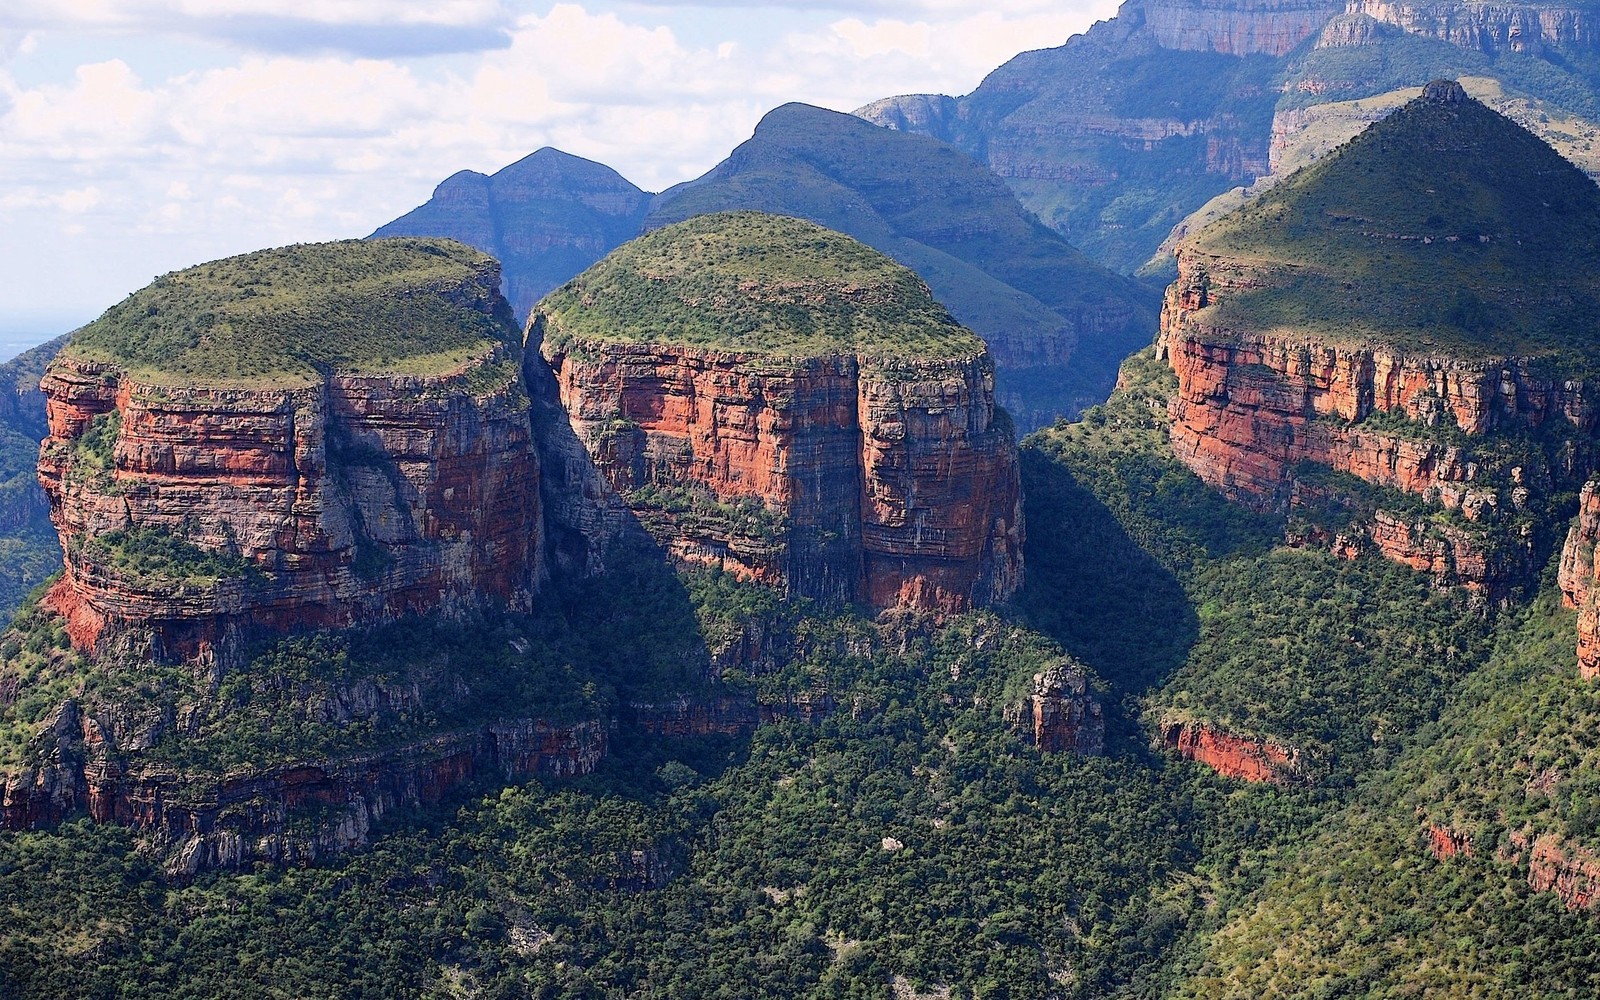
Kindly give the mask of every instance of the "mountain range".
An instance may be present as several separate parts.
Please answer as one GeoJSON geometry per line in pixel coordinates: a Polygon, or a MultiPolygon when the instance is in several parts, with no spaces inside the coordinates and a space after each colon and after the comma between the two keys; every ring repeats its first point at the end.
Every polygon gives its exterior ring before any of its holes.
{"type": "Polygon", "coordinates": [[[1589,9],[1543,4],[1361,4],[1140,1],[1060,48],[1019,55],[965,98],[899,97],[851,115],[785,104],[706,176],[650,196],[601,166],[545,149],[491,177],[466,172],[374,238],[258,251],[165,275],[80,331],[10,366],[12,498],[37,497],[63,570],[26,598],[0,637],[0,995],[23,997],[173,995],[1210,998],[1600,995],[1600,278],[1600,190],[1584,169],[1592,47],[1589,9]]]}

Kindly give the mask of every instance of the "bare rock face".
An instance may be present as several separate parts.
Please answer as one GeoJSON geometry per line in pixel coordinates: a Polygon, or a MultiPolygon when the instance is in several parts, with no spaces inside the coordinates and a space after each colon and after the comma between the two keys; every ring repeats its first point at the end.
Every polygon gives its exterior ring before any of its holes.
{"type": "MultiPolygon", "coordinates": [[[[1176,454],[1203,479],[1242,503],[1263,510],[1292,508],[1307,496],[1296,478],[1305,462],[1420,497],[1479,526],[1513,521],[1533,492],[1543,495],[1585,473],[1595,460],[1592,448],[1569,447],[1554,461],[1530,451],[1525,464],[1495,469],[1479,460],[1473,442],[1500,433],[1536,432],[1548,423],[1579,437],[1592,436],[1600,411],[1591,386],[1542,374],[1536,361],[1519,358],[1460,359],[1387,348],[1338,346],[1311,335],[1215,327],[1201,310],[1251,283],[1251,274],[1216,258],[1180,250],[1180,277],[1169,291],[1157,350],[1177,374],[1179,386],[1171,406],[1171,439],[1176,454]],[[1415,429],[1442,426],[1459,434],[1418,435],[1415,429]],[[1404,422],[1371,419],[1386,414],[1404,422]]],[[[1530,538],[1520,525],[1486,548],[1481,534],[1446,525],[1423,528],[1400,513],[1379,511],[1364,530],[1371,547],[1394,559],[1500,600],[1515,582],[1527,578],[1534,559],[1530,538]]]]}
{"type": "Polygon", "coordinates": [[[1034,675],[1030,691],[1021,704],[1008,712],[1013,721],[1020,724],[1031,741],[1042,750],[1051,752],[1068,751],[1087,756],[1103,753],[1105,730],[1102,704],[1090,694],[1085,672],[1074,663],[1062,663],[1034,675]]]}
{"type": "Polygon", "coordinates": [[[957,611],[1002,600],[1020,583],[1020,490],[1016,449],[1008,428],[993,415],[993,369],[986,356],[887,370],[840,355],[786,361],[672,345],[605,345],[547,353],[573,427],[611,486],[676,557],[783,587],[800,596],[867,604],[957,611]]]}
{"type": "MultiPolygon", "coordinates": [[[[571,426],[611,491],[674,557],[781,587],[796,596],[891,607],[956,612],[1006,599],[1020,584],[1022,529],[1017,451],[1009,422],[994,406],[994,368],[980,340],[954,324],[911,273],[849,238],[798,220],[748,213],[723,213],[667,227],[631,244],[543,302],[530,325],[529,344],[540,343],[571,426]],[[604,310],[647,294],[665,297],[651,308],[681,313],[713,330],[738,329],[748,310],[769,309],[768,296],[785,299],[767,344],[686,343],[666,327],[604,310]],[[925,358],[885,352],[808,332],[803,339],[782,324],[899,322],[925,308],[943,333],[925,358]],[[831,279],[759,277],[738,270],[770,256],[787,268],[823,246],[822,271],[850,258],[900,289],[891,293],[861,270],[833,289],[831,279]],[[670,276],[679,246],[735,248],[734,254],[670,276]],[[727,290],[690,283],[728,270],[727,290]]],[[[924,336],[916,320],[905,336],[924,336]]]]}
{"type": "MultiPolygon", "coordinates": [[[[314,377],[199,384],[65,351],[43,379],[50,433],[41,449],[39,472],[66,555],[66,571],[47,601],[66,618],[75,645],[85,651],[108,650],[121,639],[166,658],[192,658],[245,630],[283,631],[354,625],[491,600],[526,607],[540,568],[539,475],[518,362],[504,345],[488,344],[434,375],[328,371],[314,377]]],[[[476,293],[489,313],[505,308],[487,271],[476,293]]]]}
{"type": "Polygon", "coordinates": [[[1353,0],[1349,9],[1411,33],[1490,54],[1509,52],[1535,54],[1551,50],[1559,52],[1593,51],[1600,43],[1600,20],[1593,9],[1575,5],[1552,4],[1429,2],[1392,2],[1388,0],[1353,0]]]}
{"type": "Polygon", "coordinates": [[[1600,677],[1600,563],[1595,550],[1600,531],[1600,483],[1591,480],[1581,489],[1578,513],[1572,523],[1562,552],[1558,580],[1565,606],[1577,610],[1577,657],[1581,676],[1588,680],[1600,677]]]}
{"type": "MultiPolygon", "coordinates": [[[[1344,4],[1325,0],[1175,0],[1143,0],[1142,7],[1144,22],[1163,49],[1224,53],[1239,56],[1262,53],[1283,57],[1317,32],[1332,17],[1344,11],[1344,4]]],[[[1130,3],[1119,12],[1119,17],[1129,14],[1130,3]]]]}
{"type": "Polygon", "coordinates": [[[21,830],[53,825],[76,813],[132,827],[172,875],[193,875],[204,870],[247,867],[252,863],[305,864],[367,845],[372,826],[390,810],[435,804],[454,790],[492,774],[511,782],[532,777],[570,777],[591,773],[608,748],[607,729],[597,721],[558,725],[532,720],[504,721],[479,729],[444,734],[395,749],[204,778],[186,775],[174,767],[127,763],[107,746],[112,736],[99,719],[70,702],[60,708],[45,733],[56,746],[33,766],[0,775],[0,829],[21,830]],[[320,813],[316,823],[288,821],[309,811],[320,813]]]}
{"type": "Polygon", "coordinates": [[[1204,723],[1186,722],[1169,722],[1161,728],[1161,744],[1185,759],[1204,764],[1221,775],[1254,783],[1261,782],[1284,784],[1293,781],[1299,768],[1300,752],[1293,747],[1276,742],[1232,734],[1204,723]]]}

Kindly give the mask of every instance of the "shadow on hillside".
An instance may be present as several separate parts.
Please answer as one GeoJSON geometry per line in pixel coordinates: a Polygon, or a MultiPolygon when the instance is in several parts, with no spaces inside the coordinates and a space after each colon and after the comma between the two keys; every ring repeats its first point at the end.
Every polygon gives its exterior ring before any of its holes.
{"type": "Polygon", "coordinates": [[[1062,465],[1034,448],[1022,449],[1028,543],[1025,552],[1027,580],[1015,603],[1031,626],[1056,640],[1109,684],[1108,737],[1114,742],[1143,744],[1135,718],[1137,698],[1165,681],[1182,663],[1198,635],[1198,619],[1179,580],[1139,545],[1112,513],[1062,465]]]}

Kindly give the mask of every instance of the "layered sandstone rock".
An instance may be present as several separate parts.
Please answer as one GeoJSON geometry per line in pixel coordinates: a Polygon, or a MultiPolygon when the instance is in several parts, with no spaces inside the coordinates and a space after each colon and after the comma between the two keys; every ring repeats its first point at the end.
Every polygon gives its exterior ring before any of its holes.
{"type": "Polygon", "coordinates": [[[1558,579],[1565,606],[1577,610],[1577,656],[1580,675],[1586,679],[1600,678],[1600,597],[1600,560],[1596,553],[1596,543],[1600,538],[1600,483],[1590,481],[1584,485],[1580,494],[1579,510],[1571,525],[1562,551],[1558,579]]]}
{"type": "Polygon", "coordinates": [[[1066,661],[1034,675],[1030,690],[1020,705],[1007,710],[1013,723],[1020,724],[1033,744],[1048,752],[1069,751],[1084,755],[1099,755],[1104,749],[1105,728],[1102,705],[1090,695],[1086,671],[1072,663],[1066,661]]]}
{"type": "Polygon", "coordinates": [[[994,408],[994,369],[979,340],[953,324],[912,275],[858,243],[805,222],[730,212],[668,227],[625,248],[542,304],[530,328],[530,343],[541,343],[573,430],[614,492],[675,557],[780,586],[795,596],[894,607],[957,611],[1006,599],[1020,583],[1022,527],[1017,453],[1009,421],[994,408]],[[742,312],[768,308],[768,296],[786,299],[768,342],[744,347],[732,333],[721,343],[687,344],[668,329],[640,329],[632,317],[610,315],[602,293],[627,300],[637,268],[667,311],[692,307],[692,322],[735,332],[747,320],[742,312]],[[796,335],[785,323],[908,323],[904,336],[924,336],[915,317],[924,308],[939,326],[940,345],[926,357],[903,356],[881,347],[796,335]],[[823,247],[823,272],[850,254],[892,286],[857,271],[847,279],[764,277],[739,270],[761,254],[780,253],[802,237],[796,261],[823,247]],[[728,291],[690,284],[701,278],[662,275],[650,255],[696,240],[697,246],[750,245],[752,254],[707,262],[705,271],[729,268],[728,291]]]}
{"type": "Polygon", "coordinates": [[[1401,28],[1407,32],[1490,54],[1505,52],[1539,54],[1551,49],[1560,52],[1591,52],[1600,46],[1600,20],[1593,9],[1578,5],[1477,2],[1393,2],[1389,0],[1352,0],[1349,10],[1401,28]]]}
{"type": "Polygon", "coordinates": [[[1185,759],[1204,764],[1221,775],[1254,783],[1261,782],[1284,784],[1295,780],[1300,767],[1300,753],[1296,748],[1277,742],[1233,734],[1204,723],[1175,721],[1166,723],[1161,727],[1161,744],[1185,759]]]}
{"type": "MultiPolygon", "coordinates": [[[[242,632],[338,627],[490,601],[526,607],[539,570],[540,526],[538,470],[517,359],[502,345],[486,340],[434,374],[346,371],[197,384],[118,360],[65,351],[44,377],[50,433],[41,450],[39,471],[66,554],[66,571],[47,601],[66,618],[75,646],[90,652],[119,637],[152,642],[155,656],[190,658],[242,632]],[[193,565],[154,564],[139,553],[150,548],[182,553],[193,565]]],[[[492,268],[478,274],[475,295],[489,315],[503,310],[492,268]]]]}
{"type": "Polygon", "coordinates": [[[1321,29],[1328,20],[1344,10],[1344,3],[1332,0],[1150,0],[1135,4],[1125,4],[1118,17],[1127,17],[1142,11],[1144,22],[1162,48],[1180,50],[1223,53],[1238,56],[1260,53],[1283,57],[1321,29]]]}
{"type": "Polygon", "coordinates": [[[1599,404],[1590,381],[1572,375],[1591,364],[1573,338],[1553,339],[1539,317],[1588,286],[1588,271],[1552,268],[1550,260],[1585,254],[1579,236],[1600,212],[1591,183],[1531,135],[1471,99],[1455,82],[1435,81],[1416,99],[1327,159],[1185,241],[1178,250],[1178,279],[1168,289],[1157,350],[1178,377],[1170,430],[1174,451],[1200,477],[1248,506],[1275,511],[1333,501],[1358,507],[1360,545],[1501,602],[1536,575],[1539,526],[1595,466],[1599,404]],[[1503,215],[1462,215],[1462,203],[1506,206],[1503,215]],[[1505,274],[1541,274],[1539,281],[1502,289],[1505,274]],[[1520,200],[1536,189],[1545,200],[1531,212],[1520,200]],[[1413,170],[1411,156],[1425,150],[1427,165],[1413,170]],[[1497,311],[1496,301],[1516,301],[1518,309],[1497,311]]]}
{"type": "Polygon", "coordinates": [[[506,720],[476,729],[448,733],[384,751],[254,770],[237,770],[220,777],[197,777],[170,766],[127,761],[106,721],[68,701],[44,726],[46,749],[33,766],[0,775],[0,829],[20,830],[52,825],[76,813],[130,827],[173,874],[192,875],[202,870],[245,867],[255,862],[302,864],[366,845],[374,823],[391,809],[435,804],[452,791],[489,777],[512,782],[530,777],[567,777],[591,773],[608,748],[606,728],[592,721],[558,725],[535,720],[506,720]],[[299,819],[309,812],[321,814],[314,824],[299,819]]]}

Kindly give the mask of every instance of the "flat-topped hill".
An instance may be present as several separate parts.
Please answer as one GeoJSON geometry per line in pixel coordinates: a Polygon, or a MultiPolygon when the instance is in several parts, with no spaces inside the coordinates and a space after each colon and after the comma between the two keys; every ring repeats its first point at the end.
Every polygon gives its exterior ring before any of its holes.
{"type": "Polygon", "coordinates": [[[732,352],[794,357],[846,353],[878,358],[973,357],[985,351],[983,341],[956,321],[916,274],[855,239],[800,219],[753,212],[727,212],[696,217],[637,238],[546,297],[538,306],[546,349],[561,350],[574,341],[678,344],[732,352]]]}
{"type": "Polygon", "coordinates": [[[450,240],[405,238],[301,245],[260,251],[196,266],[164,276],[124,300],[78,332],[64,352],[68,357],[116,363],[149,380],[212,384],[316,377],[326,371],[423,375],[442,374],[489,353],[513,335],[510,311],[498,294],[499,266],[491,257],[450,240]]]}
{"type": "Polygon", "coordinates": [[[1251,277],[1219,296],[1207,325],[1216,329],[1306,332],[1343,342],[1356,341],[1459,357],[1561,355],[1590,369],[1600,360],[1600,188],[1538,138],[1466,95],[1454,82],[1436,81],[1418,98],[1242,209],[1207,227],[1188,242],[1198,268],[1243,268],[1251,277]]]}

